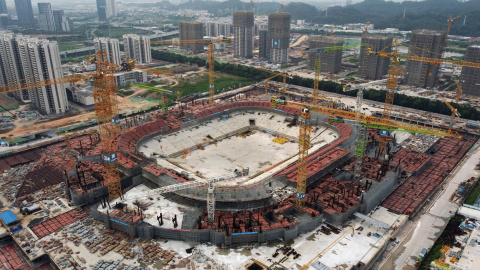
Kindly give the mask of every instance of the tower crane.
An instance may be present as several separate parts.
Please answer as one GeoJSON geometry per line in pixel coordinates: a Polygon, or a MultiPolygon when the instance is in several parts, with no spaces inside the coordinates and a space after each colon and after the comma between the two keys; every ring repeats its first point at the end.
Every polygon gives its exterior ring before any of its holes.
{"type": "Polygon", "coordinates": [[[287,101],[284,96],[271,96],[271,102],[272,108],[281,105],[301,110],[301,123],[299,127],[299,155],[297,179],[297,183],[296,202],[299,207],[304,207],[305,203],[308,157],[308,151],[310,147],[310,132],[312,128],[309,123],[312,112],[358,121],[369,127],[386,130],[391,129],[399,130],[408,132],[428,134],[442,136],[448,136],[458,138],[462,138],[455,131],[433,128],[407,123],[395,121],[388,119],[365,115],[357,112],[351,112],[337,109],[314,105],[307,105],[302,103],[291,101],[287,101]]]}
{"type": "Polygon", "coordinates": [[[457,109],[455,108],[448,102],[447,102],[439,93],[437,94],[441,99],[452,111],[452,113],[450,119],[449,130],[451,131],[453,127],[454,120],[456,116],[459,117],[460,117],[460,114],[459,114],[457,109]]]}
{"type": "MultiPolygon", "coordinates": [[[[273,79],[278,76],[283,76],[283,82],[284,86],[283,90],[285,93],[286,89],[286,79],[288,75],[287,73],[273,73],[275,74],[265,80],[265,84],[264,87],[266,91],[268,89],[268,85],[269,81],[273,79]]],[[[272,73],[271,71],[267,71],[267,72],[272,73]]]]}
{"type": "Polygon", "coordinates": [[[208,54],[209,76],[209,103],[212,104],[214,103],[214,96],[215,92],[214,79],[215,74],[214,73],[214,44],[221,43],[231,43],[231,39],[198,39],[194,40],[180,40],[172,41],[174,40],[166,41],[151,41],[150,44],[165,45],[173,45],[196,44],[201,44],[208,43],[208,54]]]}
{"type": "Polygon", "coordinates": [[[15,88],[12,84],[0,86],[0,93],[6,93],[41,87],[56,84],[69,83],[74,84],[85,79],[94,79],[93,84],[95,88],[93,95],[95,106],[95,112],[98,123],[102,153],[102,157],[105,169],[105,183],[107,183],[109,198],[111,200],[122,196],[120,180],[120,174],[118,169],[117,156],[118,148],[115,142],[116,137],[120,129],[118,125],[120,121],[118,113],[118,106],[116,96],[116,82],[114,74],[125,71],[132,70],[135,65],[135,61],[124,61],[121,65],[110,63],[106,51],[100,51],[89,57],[89,61],[97,66],[96,71],[92,72],[74,74],[58,78],[54,78],[30,82],[19,82],[15,88]]]}
{"type": "MultiPolygon", "coordinates": [[[[203,186],[207,186],[207,204],[208,222],[214,222],[215,206],[215,184],[221,182],[238,179],[238,176],[224,175],[218,177],[203,179],[198,179],[195,181],[190,181],[182,183],[174,184],[150,190],[146,192],[146,195],[160,195],[166,193],[178,191],[196,187],[203,186]]],[[[125,200],[135,200],[141,197],[132,197],[125,200]]],[[[146,197],[143,194],[142,197],[146,197]]]]}
{"type": "Polygon", "coordinates": [[[330,39],[333,39],[334,30],[336,27],[337,26],[333,25],[330,31],[330,39]]]}
{"type": "MultiPolygon", "coordinates": [[[[315,53],[324,53],[330,51],[347,49],[352,48],[359,47],[367,45],[367,44],[358,44],[354,45],[336,46],[318,48],[314,49],[306,48],[302,50],[302,54],[303,56],[307,54],[312,52],[315,53]]],[[[313,100],[313,104],[317,104],[318,103],[319,95],[319,88],[318,90],[319,85],[321,66],[321,62],[316,56],[314,69],[315,71],[314,81],[313,100]]],[[[334,26],[331,31],[331,39],[333,35],[333,29],[336,27],[334,26]]]]}
{"type": "MultiPolygon", "coordinates": [[[[375,52],[371,48],[367,48],[367,55],[376,55],[391,58],[391,64],[387,80],[387,90],[383,113],[383,118],[387,120],[389,119],[392,111],[395,92],[397,88],[398,78],[400,74],[399,66],[400,62],[400,59],[411,61],[425,62],[439,66],[443,64],[448,65],[467,67],[476,68],[480,68],[480,63],[471,62],[460,60],[448,60],[440,58],[421,57],[416,55],[402,55],[398,54],[398,40],[396,40],[391,44],[394,45],[394,49],[392,53],[388,53],[383,50],[375,52]]],[[[385,154],[388,132],[381,132],[378,149],[379,156],[385,154]]],[[[449,132],[453,132],[450,129],[449,132]]]]}
{"type": "Polygon", "coordinates": [[[457,86],[457,90],[455,102],[458,103],[460,100],[461,95],[463,91],[462,88],[462,86],[458,80],[456,81],[455,82],[457,86]]]}

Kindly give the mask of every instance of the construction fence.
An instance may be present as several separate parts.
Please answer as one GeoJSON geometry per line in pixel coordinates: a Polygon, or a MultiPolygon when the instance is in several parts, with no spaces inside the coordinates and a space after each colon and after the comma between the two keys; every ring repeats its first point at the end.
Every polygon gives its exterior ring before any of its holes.
{"type": "Polygon", "coordinates": [[[121,223],[113,221],[108,215],[97,210],[98,203],[90,208],[92,217],[104,223],[106,227],[127,233],[132,236],[147,239],[159,239],[157,238],[200,243],[209,242],[216,245],[227,245],[249,243],[262,243],[280,239],[284,241],[290,241],[302,234],[313,230],[323,223],[323,214],[306,221],[302,221],[296,226],[285,228],[279,228],[262,232],[254,232],[234,233],[228,236],[223,232],[205,229],[204,230],[188,229],[163,228],[143,222],[137,223],[121,223]]]}

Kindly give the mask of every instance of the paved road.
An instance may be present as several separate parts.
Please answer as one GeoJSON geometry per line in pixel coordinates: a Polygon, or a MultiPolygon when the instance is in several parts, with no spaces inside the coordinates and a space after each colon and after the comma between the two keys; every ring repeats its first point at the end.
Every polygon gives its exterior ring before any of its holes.
{"type": "Polygon", "coordinates": [[[452,173],[453,177],[445,184],[446,188],[436,196],[428,206],[422,215],[417,220],[411,221],[402,228],[397,238],[402,242],[388,254],[380,265],[379,269],[414,269],[415,259],[423,247],[430,248],[442,232],[448,221],[455,213],[460,205],[449,201],[450,197],[455,191],[460,183],[471,177],[478,177],[480,173],[472,169],[480,161],[480,152],[477,147],[474,152],[469,152],[463,161],[463,165],[459,165],[452,173]]]}

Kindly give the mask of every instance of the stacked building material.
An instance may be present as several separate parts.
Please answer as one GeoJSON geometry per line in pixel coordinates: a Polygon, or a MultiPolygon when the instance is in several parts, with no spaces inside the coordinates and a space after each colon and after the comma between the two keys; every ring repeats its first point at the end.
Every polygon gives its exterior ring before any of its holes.
{"type": "Polygon", "coordinates": [[[343,212],[350,208],[360,204],[360,202],[358,198],[366,188],[365,186],[358,182],[354,183],[350,182],[341,182],[329,177],[327,179],[308,191],[306,195],[306,201],[313,204],[316,204],[322,207],[323,211],[331,215],[339,212],[343,212]]]}
{"type": "Polygon", "coordinates": [[[410,214],[415,213],[418,208],[429,198],[433,191],[439,188],[445,178],[473,145],[475,141],[464,139],[463,140],[445,137],[438,140],[433,147],[433,153],[431,157],[431,161],[419,175],[407,179],[404,184],[395,190],[387,199],[383,201],[382,205],[392,211],[402,214],[410,214]]]}
{"type": "Polygon", "coordinates": [[[54,232],[67,225],[71,224],[88,216],[88,215],[80,209],[74,209],[65,213],[37,224],[30,227],[33,232],[35,233],[38,238],[42,238],[54,232]]]}
{"type": "Polygon", "coordinates": [[[393,161],[397,163],[402,163],[402,170],[410,174],[417,174],[421,172],[427,164],[431,161],[431,157],[427,154],[414,152],[405,148],[403,148],[393,154],[393,161]]]}

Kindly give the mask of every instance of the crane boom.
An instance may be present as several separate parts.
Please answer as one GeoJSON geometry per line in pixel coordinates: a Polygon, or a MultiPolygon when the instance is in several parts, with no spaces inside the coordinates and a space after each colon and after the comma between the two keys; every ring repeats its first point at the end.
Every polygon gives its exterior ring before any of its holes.
{"type": "Polygon", "coordinates": [[[308,108],[310,111],[331,116],[341,117],[347,119],[359,121],[364,123],[368,126],[371,126],[375,128],[380,128],[384,127],[386,129],[392,128],[398,130],[409,132],[427,134],[439,136],[445,136],[457,138],[462,138],[457,132],[445,130],[445,129],[429,127],[403,122],[366,115],[360,113],[347,111],[319,106],[308,105],[298,102],[290,101],[272,96],[271,102],[277,105],[283,105],[291,108],[295,108],[299,109],[308,108]]]}
{"type": "Polygon", "coordinates": [[[172,45],[195,44],[201,44],[208,43],[208,54],[209,76],[209,103],[212,104],[214,103],[215,86],[214,85],[215,80],[214,79],[215,76],[214,71],[214,62],[215,64],[214,55],[214,44],[219,43],[231,43],[231,39],[198,39],[194,40],[180,40],[158,41],[151,41],[150,44],[167,45],[172,45]]]}
{"type": "Polygon", "coordinates": [[[460,116],[457,109],[455,108],[448,102],[443,98],[443,96],[438,93],[438,95],[441,99],[452,111],[452,113],[450,119],[449,129],[450,131],[453,127],[453,123],[454,123],[455,116],[460,116]]]}
{"type": "Polygon", "coordinates": [[[80,81],[84,79],[95,77],[95,73],[82,73],[80,74],[74,74],[66,76],[59,78],[48,79],[39,81],[29,82],[20,83],[20,86],[11,84],[5,85],[0,86],[0,93],[6,93],[13,92],[30,89],[51,85],[65,83],[72,83],[80,81]]]}

